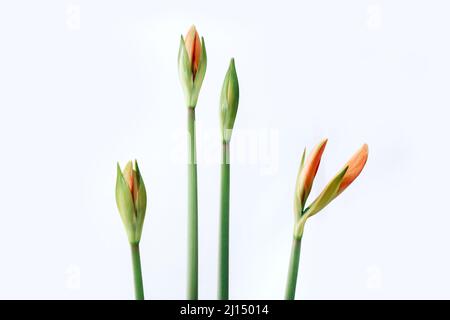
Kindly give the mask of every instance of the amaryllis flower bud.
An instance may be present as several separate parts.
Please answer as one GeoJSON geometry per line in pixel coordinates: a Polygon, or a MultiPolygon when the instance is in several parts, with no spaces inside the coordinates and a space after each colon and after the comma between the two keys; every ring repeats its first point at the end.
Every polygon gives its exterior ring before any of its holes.
{"type": "Polygon", "coordinates": [[[235,65],[234,59],[232,58],[227,72],[224,80],[221,93],[220,104],[220,118],[222,137],[223,142],[229,142],[231,138],[232,131],[234,124],[238,108],[239,100],[239,85],[235,65]]]}
{"type": "Polygon", "coordinates": [[[118,209],[128,235],[129,242],[133,244],[139,243],[141,236],[146,210],[147,198],[145,186],[140,173],[137,161],[133,163],[129,161],[122,172],[118,163],[117,166],[116,195],[116,201],[118,209]]]}
{"type": "Polygon", "coordinates": [[[205,47],[204,39],[199,37],[198,33],[194,25],[189,30],[185,38],[181,37],[178,58],[179,77],[185,94],[186,101],[186,105],[192,109],[196,106],[200,89],[206,72],[207,59],[205,47]]]}
{"type": "Polygon", "coordinates": [[[315,147],[306,160],[305,159],[305,151],[302,158],[301,166],[297,177],[295,198],[294,207],[297,215],[304,207],[310,192],[312,188],[313,183],[320,164],[321,158],[325,148],[328,140],[324,139],[315,147]]]}
{"type": "Polygon", "coordinates": [[[364,144],[351,158],[344,167],[348,167],[348,168],[344,176],[337,192],[336,196],[343,192],[359,175],[364,167],[367,161],[368,157],[368,145],[364,144]]]}
{"type": "Polygon", "coordinates": [[[202,52],[202,47],[199,35],[194,25],[189,29],[189,30],[185,38],[185,44],[186,50],[188,54],[191,65],[192,72],[194,79],[197,72],[202,52]]]}
{"type": "MultiPolygon", "coordinates": [[[[320,211],[348,187],[358,176],[361,172],[368,158],[368,147],[365,143],[358,152],[354,154],[348,162],[326,186],[316,199],[305,209],[304,202],[301,208],[300,213],[296,212],[298,218],[296,224],[294,235],[297,239],[301,238],[306,220],[320,211]]],[[[302,172],[307,170],[307,162],[301,168],[302,172]]],[[[326,139],[319,145],[319,147],[315,153],[320,153],[320,147],[326,139]]],[[[312,166],[310,170],[315,173],[316,167],[312,166]]],[[[303,181],[301,174],[299,181],[303,181]]]]}

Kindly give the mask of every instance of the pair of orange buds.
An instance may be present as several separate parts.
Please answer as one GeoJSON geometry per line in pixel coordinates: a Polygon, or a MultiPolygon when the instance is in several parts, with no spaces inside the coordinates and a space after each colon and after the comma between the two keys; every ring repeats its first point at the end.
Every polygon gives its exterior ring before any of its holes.
{"type": "Polygon", "coordinates": [[[358,176],[364,167],[368,157],[368,147],[366,143],[355,153],[347,163],[325,187],[316,199],[309,206],[305,206],[321,161],[321,158],[327,143],[327,138],[319,143],[305,161],[306,149],[303,153],[300,167],[297,178],[294,205],[294,210],[296,217],[294,232],[295,239],[301,239],[306,221],[310,217],[316,214],[326,206],[346,189],[358,176]]]}

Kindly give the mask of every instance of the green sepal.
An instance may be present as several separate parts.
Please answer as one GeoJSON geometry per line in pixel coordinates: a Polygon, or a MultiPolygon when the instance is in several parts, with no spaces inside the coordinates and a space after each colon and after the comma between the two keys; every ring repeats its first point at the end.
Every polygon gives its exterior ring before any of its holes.
{"type": "Polygon", "coordinates": [[[334,199],[337,192],[348,167],[345,167],[333,178],[319,195],[309,207],[305,211],[302,216],[298,219],[295,225],[294,234],[294,238],[298,239],[302,237],[306,220],[310,217],[316,214],[330,203],[334,199]]]}
{"type": "Polygon", "coordinates": [[[181,35],[178,57],[178,69],[180,81],[185,95],[186,106],[191,106],[191,99],[193,88],[193,77],[190,60],[186,49],[184,39],[181,35]]]}
{"type": "Polygon", "coordinates": [[[145,185],[140,172],[137,161],[135,160],[136,173],[137,179],[138,189],[136,202],[135,204],[137,217],[136,224],[136,232],[135,239],[138,243],[140,241],[145,217],[147,202],[147,197],[145,185]]]}
{"type": "Polygon", "coordinates": [[[224,80],[221,93],[220,104],[220,111],[221,129],[222,137],[223,141],[228,142],[230,141],[233,128],[238,108],[239,100],[239,85],[236,71],[235,66],[234,58],[232,58],[224,80]]]}
{"type": "Polygon", "coordinates": [[[321,193],[313,202],[309,207],[305,215],[309,215],[307,216],[310,217],[316,214],[331,202],[335,197],[338,191],[340,185],[345,174],[349,167],[344,167],[328,184],[321,193]]]}
{"type": "Polygon", "coordinates": [[[127,183],[124,178],[119,164],[117,164],[117,168],[116,191],[115,190],[116,198],[116,202],[121,218],[126,230],[129,241],[133,242],[135,238],[135,224],[136,220],[135,211],[132,195],[127,183]]]}
{"type": "Polygon", "coordinates": [[[297,176],[296,183],[294,199],[294,213],[296,217],[300,217],[303,211],[303,208],[300,197],[300,176],[303,169],[306,155],[306,147],[303,152],[300,165],[297,176]]]}

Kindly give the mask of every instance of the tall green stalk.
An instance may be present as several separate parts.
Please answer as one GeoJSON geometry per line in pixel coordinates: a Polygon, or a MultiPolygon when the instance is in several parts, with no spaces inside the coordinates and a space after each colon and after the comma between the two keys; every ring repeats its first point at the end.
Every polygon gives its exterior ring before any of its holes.
{"type": "Polygon", "coordinates": [[[192,107],[188,107],[188,118],[187,122],[188,132],[188,280],[187,293],[188,299],[193,300],[198,299],[198,210],[197,187],[197,174],[196,151],[195,120],[195,109],[192,107]]]}
{"type": "Polygon", "coordinates": [[[133,244],[129,244],[131,245],[131,251],[133,270],[134,279],[135,295],[136,300],[144,300],[144,293],[142,275],[141,266],[140,253],[139,246],[138,242],[133,244]]]}
{"type": "Polygon", "coordinates": [[[218,280],[218,299],[225,300],[229,300],[229,213],[230,191],[230,144],[232,132],[238,108],[239,98],[239,86],[236,72],[234,59],[232,58],[223,83],[220,99],[220,118],[222,141],[221,185],[220,212],[219,241],[219,257],[218,280]]]}
{"type": "Polygon", "coordinates": [[[219,300],[229,300],[229,210],[230,188],[230,165],[229,158],[230,152],[228,143],[224,141],[222,145],[221,181],[220,217],[219,246],[219,272],[218,295],[219,300]]]}
{"type": "Polygon", "coordinates": [[[300,254],[301,242],[301,238],[299,239],[294,238],[292,244],[290,260],[289,266],[287,283],[285,295],[285,300],[294,300],[295,296],[296,288],[298,273],[300,254]]]}

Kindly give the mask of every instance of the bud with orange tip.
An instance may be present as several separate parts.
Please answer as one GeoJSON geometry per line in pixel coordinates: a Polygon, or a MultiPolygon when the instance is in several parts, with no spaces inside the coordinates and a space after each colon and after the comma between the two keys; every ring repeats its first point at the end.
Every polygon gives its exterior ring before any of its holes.
{"type": "Polygon", "coordinates": [[[345,174],[336,194],[337,197],[341,193],[358,177],[365,165],[367,161],[368,157],[368,145],[364,144],[351,158],[347,163],[346,166],[348,169],[345,174]]]}
{"type": "Polygon", "coordinates": [[[119,212],[126,230],[129,241],[132,245],[140,242],[146,210],[147,198],[145,186],[138,167],[137,161],[133,162],[129,161],[122,172],[118,163],[117,166],[116,195],[116,201],[119,212]]]}
{"type": "Polygon", "coordinates": [[[180,80],[185,94],[186,104],[189,107],[194,108],[197,103],[198,97],[205,74],[206,70],[207,60],[204,39],[199,36],[195,26],[192,26],[184,39],[181,35],[178,58],[178,67],[180,80]]]}
{"type": "Polygon", "coordinates": [[[313,182],[319,167],[322,155],[326,146],[328,139],[324,139],[315,147],[306,160],[305,159],[305,150],[303,154],[301,164],[297,178],[294,206],[295,214],[301,214],[301,212],[304,208],[307,199],[312,188],[313,182]]]}

